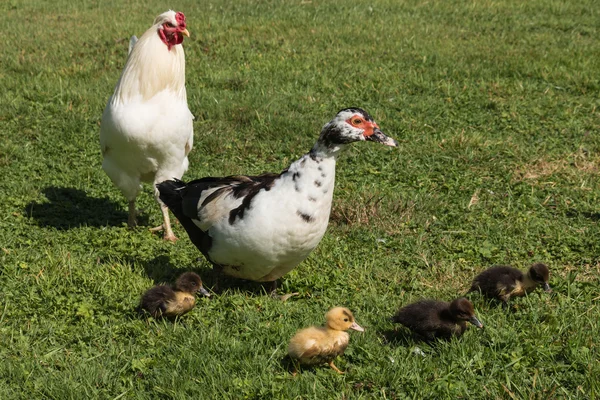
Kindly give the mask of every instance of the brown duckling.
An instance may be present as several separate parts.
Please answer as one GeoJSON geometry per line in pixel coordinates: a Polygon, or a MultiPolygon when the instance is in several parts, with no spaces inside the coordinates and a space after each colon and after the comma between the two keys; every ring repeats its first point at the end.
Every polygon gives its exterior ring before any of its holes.
{"type": "Polygon", "coordinates": [[[201,278],[196,274],[192,272],[187,272],[179,276],[173,289],[167,285],[157,285],[145,292],[141,299],[140,308],[146,311],[156,318],[163,317],[171,318],[185,314],[194,308],[196,300],[195,293],[199,292],[205,296],[210,297],[210,294],[203,288],[201,278]]]}
{"type": "Polygon", "coordinates": [[[479,291],[487,297],[498,299],[506,304],[511,297],[516,296],[522,296],[533,290],[540,284],[546,292],[550,292],[551,289],[548,283],[549,277],[549,269],[544,263],[534,263],[525,274],[518,269],[508,266],[495,266],[485,270],[475,277],[469,292],[475,291],[479,291]]]}
{"type": "MultiPolygon", "coordinates": [[[[361,332],[365,330],[356,323],[352,312],[346,308],[341,307],[337,307],[330,310],[326,315],[326,325],[323,327],[314,326],[300,330],[291,339],[288,348],[288,353],[291,359],[297,361],[301,364],[310,365],[315,365],[326,363],[337,372],[341,374],[343,373],[334,365],[333,360],[338,356],[343,354],[349,343],[349,334],[346,332],[349,328],[361,332]]],[[[292,374],[296,375],[296,369],[292,374]]]]}
{"type": "Polygon", "coordinates": [[[401,308],[392,319],[395,322],[400,323],[422,336],[428,341],[436,338],[449,339],[453,336],[460,337],[466,329],[467,321],[480,328],[484,327],[475,315],[472,303],[464,297],[456,299],[450,303],[442,301],[430,300],[424,300],[413,303],[401,308]]]}

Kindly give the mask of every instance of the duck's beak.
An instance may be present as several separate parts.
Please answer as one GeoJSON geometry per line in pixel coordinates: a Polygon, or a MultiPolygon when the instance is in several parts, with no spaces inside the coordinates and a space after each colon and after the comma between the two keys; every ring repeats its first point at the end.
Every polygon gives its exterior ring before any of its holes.
{"type": "Polygon", "coordinates": [[[552,292],[552,290],[550,286],[547,282],[544,282],[543,285],[543,290],[546,292],[552,292]]]}
{"type": "Polygon", "coordinates": [[[378,127],[374,127],[373,132],[371,135],[365,136],[365,140],[380,143],[389,146],[393,147],[397,147],[398,146],[398,142],[394,139],[384,134],[378,127]]]}
{"type": "Polygon", "coordinates": [[[198,292],[202,294],[202,295],[206,297],[210,297],[211,296],[209,292],[204,288],[201,286],[198,290],[198,292]]]}
{"type": "Polygon", "coordinates": [[[355,322],[354,321],[350,327],[350,329],[357,330],[355,331],[363,332],[364,330],[364,328],[363,328],[355,322]]]}
{"type": "Polygon", "coordinates": [[[469,321],[472,324],[479,328],[483,328],[483,324],[480,322],[476,316],[472,316],[469,321]]]}

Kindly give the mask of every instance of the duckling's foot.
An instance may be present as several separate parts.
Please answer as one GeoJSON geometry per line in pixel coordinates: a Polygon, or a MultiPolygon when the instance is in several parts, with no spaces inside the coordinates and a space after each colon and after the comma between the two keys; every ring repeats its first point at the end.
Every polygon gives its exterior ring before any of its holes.
{"type": "Polygon", "coordinates": [[[333,361],[328,362],[329,366],[339,374],[344,374],[344,372],[340,370],[334,365],[333,361]]]}
{"type": "Polygon", "coordinates": [[[271,296],[276,299],[278,299],[283,302],[287,301],[290,298],[294,296],[299,295],[299,292],[293,292],[295,293],[291,293],[283,295],[280,296],[275,293],[272,293],[271,296]]]}
{"type": "Polygon", "coordinates": [[[290,298],[300,293],[296,292],[283,295],[277,295],[276,291],[277,287],[277,280],[271,282],[271,286],[269,291],[272,298],[280,300],[283,302],[287,301],[290,298]]]}

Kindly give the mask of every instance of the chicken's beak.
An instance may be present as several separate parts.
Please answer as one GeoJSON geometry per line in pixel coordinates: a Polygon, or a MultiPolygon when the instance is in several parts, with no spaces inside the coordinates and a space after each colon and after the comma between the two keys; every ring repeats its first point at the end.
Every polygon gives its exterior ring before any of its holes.
{"type": "Polygon", "coordinates": [[[188,37],[190,37],[190,34],[188,30],[186,29],[184,29],[180,32],[184,35],[188,37]]]}
{"type": "Polygon", "coordinates": [[[373,132],[370,136],[365,136],[365,140],[369,141],[373,141],[379,143],[389,146],[393,147],[397,147],[398,146],[398,142],[394,139],[389,137],[382,132],[379,128],[374,128],[373,132]]]}
{"type": "Polygon", "coordinates": [[[364,330],[364,328],[363,328],[355,322],[354,321],[350,327],[350,329],[357,330],[355,331],[363,332],[364,330]]]}
{"type": "Polygon", "coordinates": [[[546,292],[552,292],[552,290],[550,286],[547,282],[544,282],[543,285],[543,290],[546,292]]]}
{"type": "Polygon", "coordinates": [[[469,320],[469,322],[479,328],[483,328],[483,324],[480,322],[476,316],[472,316],[469,320]]]}
{"type": "Polygon", "coordinates": [[[202,294],[202,295],[206,297],[210,297],[211,296],[210,294],[205,288],[201,287],[198,290],[198,292],[202,294]]]}

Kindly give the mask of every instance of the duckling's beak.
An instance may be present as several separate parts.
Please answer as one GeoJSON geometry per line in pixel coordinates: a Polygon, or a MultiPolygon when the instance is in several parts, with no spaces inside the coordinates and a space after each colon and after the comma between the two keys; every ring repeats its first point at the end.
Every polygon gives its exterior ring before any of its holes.
{"type": "Polygon", "coordinates": [[[355,322],[354,321],[350,327],[350,329],[357,330],[355,331],[363,332],[364,330],[364,328],[363,328],[355,322]]]}
{"type": "Polygon", "coordinates": [[[209,292],[204,288],[201,286],[198,290],[198,292],[205,296],[205,297],[209,297],[211,296],[209,292]]]}
{"type": "Polygon", "coordinates": [[[547,282],[544,282],[543,285],[543,290],[546,292],[552,292],[552,290],[550,286],[547,282]]]}
{"type": "Polygon", "coordinates": [[[373,133],[372,134],[367,136],[365,134],[365,140],[380,143],[389,146],[393,147],[397,147],[398,146],[398,142],[394,139],[384,134],[378,127],[374,127],[373,129],[373,133]]]}
{"type": "Polygon", "coordinates": [[[480,322],[476,316],[472,316],[469,320],[469,322],[479,328],[483,328],[483,324],[480,322]]]}

